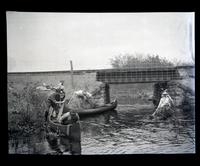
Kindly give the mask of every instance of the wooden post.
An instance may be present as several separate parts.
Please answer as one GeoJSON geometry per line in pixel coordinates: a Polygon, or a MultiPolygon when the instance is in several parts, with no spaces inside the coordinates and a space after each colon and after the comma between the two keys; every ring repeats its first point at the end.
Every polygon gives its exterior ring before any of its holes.
{"type": "Polygon", "coordinates": [[[74,85],[73,74],[73,64],[71,60],[70,61],[71,73],[71,84],[73,89],[74,89],[74,85]]]}
{"type": "Polygon", "coordinates": [[[105,87],[104,92],[105,93],[104,102],[105,104],[110,103],[110,92],[109,88],[110,90],[109,85],[108,83],[105,83],[105,87]]]}

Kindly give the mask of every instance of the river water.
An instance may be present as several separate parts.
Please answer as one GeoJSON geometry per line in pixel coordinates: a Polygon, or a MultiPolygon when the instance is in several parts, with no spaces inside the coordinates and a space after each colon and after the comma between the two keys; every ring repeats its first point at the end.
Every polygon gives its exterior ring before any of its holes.
{"type": "MultiPolygon", "coordinates": [[[[195,153],[195,128],[194,121],[183,120],[183,117],[178,117],[179,121],[153,121],[148,118],[152,113],[153,108],[147,108],[136,106],[126,107],[128,106],[118,106],[117,110],[106,112],[102,114],[83,118],[80,120],[81,128],[81,144],[76,144],[73,146],[77,149],[80,145],[80,154],[85,155],[112,154],[166,154],[189,153],[195,153]]],[[[62,141],[60,138],[53,142],[48,140],[44,130],[36,135],[27,138],[20,138],[13,140],[9,140],[9,154],[60,154],[57,149],[61,150],[67,147],[63,147],[57,143],[62,141]]],[[[66,151],[64,154],[72,154],[66,151]]]]}

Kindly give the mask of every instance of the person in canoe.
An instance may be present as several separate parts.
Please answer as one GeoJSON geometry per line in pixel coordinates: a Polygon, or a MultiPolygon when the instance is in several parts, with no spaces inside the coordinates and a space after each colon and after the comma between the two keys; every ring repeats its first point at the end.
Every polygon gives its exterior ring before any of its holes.
{"type": "Polygon", "coordinates": [[[47,107],[45,113],[45,120],[46,122],[49,114],[50,106],[51,108],[52,106],[53,110],[52,114],[55,119],[58,116],[59,110],[61,106],[61,104],[65,101],[65,97],[64,86],[60,84],[59,85],[59,86],[54,88],[55,90],[55,92],[50,95],[47,100],[47,107]]]}
{"type": "Polygon", "coordinates": [[[65,103],[66,101],[68,102],[66,98],[65,97],[65,93],[64,89],[65,89],[62,81],[61,80],[57,87],[54,87],[55,92],[48,97],[47,102],[47,108],[45,112],[45,120],[46,122],[49,115],[50,114],[54,121],[58,123],[65,124],[76,123],[79,119],[79,118],[78,114],[73,111],[69,108],[67,103],[65,103]],[[50,112],[50,107],[54,108],[53,109],[53,112],[50,112]]]}
{"type": "Polygon", "coordinates": [[[104,96],[104,92],[105,86],[104,84],[100,84],[100,85],[93,90],[94,91],[89,92],[85,90],[79,90],[75,91],[69,101],[68,105],[70,109],[75,110],[94,109],[96,108],[105,106],[104,96]]]}
{"type": "Polygon", "coordinates": [[[78,113],[77,113],[72,110],[68,110],[70,111],[63,114],[58,118],[58,122],[65,125],[70,124],[76,123],[76,122],[80,120],[78,113]]]}

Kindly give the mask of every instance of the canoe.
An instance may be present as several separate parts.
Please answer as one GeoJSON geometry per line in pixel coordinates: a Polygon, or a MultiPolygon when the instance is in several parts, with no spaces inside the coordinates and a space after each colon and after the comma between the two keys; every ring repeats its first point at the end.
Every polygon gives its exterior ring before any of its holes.
{"type": "MultiPolygon", "coordinates": [[[[47,126],[47,132],[51,131],[52,132],[56,133],[61,136],[65,136],[77,141],[79,141],[81,137],[80,126],[80,122],[78,121],[75,123],[70,124],[66,125],[61,124],[53,121],[52,119],[51,121],[51,113],[48,117],[47,126]]],[[[79,116],[91,115],[101,113],[108,111],[114,110],[117,106],[117,100],[114,100],[114,101],[108,104],[105,104],[104,106],[92,109],[78,110],[72,110],[77,113],[78,113],[79,116]]]]}
{"type": "Polygon", "coordinates": [[[77,110],[72,110],[77,113],[79,113],[77,114],[81,117],[82,116],[95,114],[102,113],[108,111],[113,110],[117,107],[117,103],[118,105],[116,98],[114,101],[108,104],[106,104],[103,106],[91,109],[77,110]]]}
{"type": "Polygon", "coordinates": [[[80,126],[80,122],[78,122],[70,124],[65,125],[55,122],[51,120],[50,116],[48,117],[47,126],[47,132],[51,132],[55,133],[59,136],[66,137],[71,139],[75,141],[80,141],[81,137],[80,126]]]}

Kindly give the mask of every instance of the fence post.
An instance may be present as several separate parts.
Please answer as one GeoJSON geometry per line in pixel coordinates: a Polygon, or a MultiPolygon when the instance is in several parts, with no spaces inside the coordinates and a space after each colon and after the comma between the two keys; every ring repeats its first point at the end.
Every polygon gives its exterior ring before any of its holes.
{"type": "Polygon", "coordinates": [[[73,73],[73,64],[71,60],[70,61],[71,73],[71,85],[74,90],[74,86],[73,73]]]}

